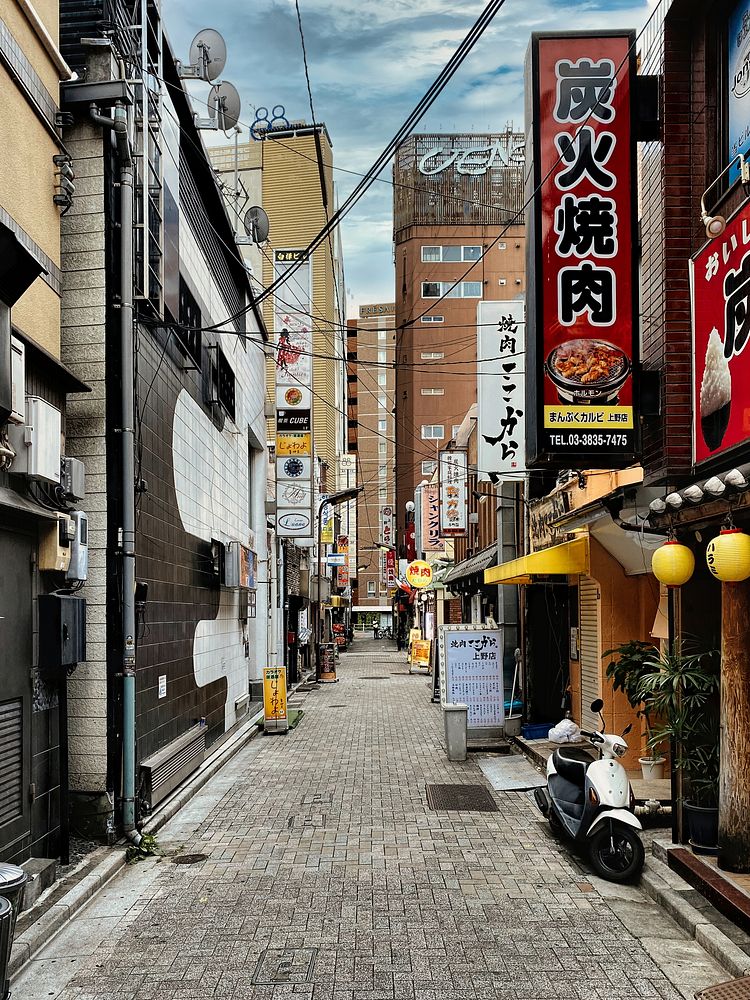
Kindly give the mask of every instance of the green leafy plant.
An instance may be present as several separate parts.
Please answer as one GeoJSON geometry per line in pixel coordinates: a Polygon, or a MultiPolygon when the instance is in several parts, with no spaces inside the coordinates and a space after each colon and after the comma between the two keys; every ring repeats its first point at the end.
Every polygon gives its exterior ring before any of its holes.
{"type": "Polygon", "coordinates": [[[652,730],[648,745],[654,747],[672,740],[676,753],[674,763],[687,779],[690,798],[695,805],[714,807],[718,801],[719,751],[719,707],[718,702],[720,657],[717,650],[688,655],[667,651],[651,658],[638,685],[638,695],[647,707],[651,717],[659,720],[652,730]]]}
{"type": "Polygon", "coordinates": [[[606,675],[612,683],[614,690],[621,690],[625,695],[631,707],[636,711],[637,717],[643,719],[647,734],[647,743],[651,759],[656,759],[661,755],[658,743],[653,743],[653,727],[651,719],[651,706],[649,701],[644,701],[641,691],[641,683],[646,676],[654,671],[654,662],[659,653],[653,643],[632,640],[603,653],[603,658],[616,657],[606,666],[606,675]]]}
{"type": "Polygon", "coordinates": [[[156,836],[151,834],[146,834],[142,836],[138,845],[130,844],[126,851],[126,859],[127,863],[137,863],[151,857],[160,854],[156,836]]]}

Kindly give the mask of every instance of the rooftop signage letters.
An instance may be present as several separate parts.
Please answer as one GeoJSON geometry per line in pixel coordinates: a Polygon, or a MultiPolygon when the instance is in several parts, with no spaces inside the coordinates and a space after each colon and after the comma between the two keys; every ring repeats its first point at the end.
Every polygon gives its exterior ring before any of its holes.
{"type": "Polygon", "coordinates": [[[482,176],[495,166],[523,165],[525,158],[524,144],[510,146],[506,140],[499,139],[487,146],[475,148],[465,148],[458,146],[441,145],[430,150],[419,158],[418,165],[419,172],[426,176],[432,176],[443,172],[454,165],[458,174],[469,176],[482,176]]]}

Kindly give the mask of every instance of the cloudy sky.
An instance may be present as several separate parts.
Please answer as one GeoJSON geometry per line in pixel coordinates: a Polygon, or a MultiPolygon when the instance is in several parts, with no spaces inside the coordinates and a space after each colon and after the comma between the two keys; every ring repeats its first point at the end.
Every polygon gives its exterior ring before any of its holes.
{"type": "MultiPolygon", "coordinates": [[[[333,142],[339,200],[343,200],[358,180],[356,174],[366,172],[441,70],[483,8],[481,0],[300,0],[316,117],[325,122],[333,142]]],[[[523,61],[531,31],[642,27],[657,0],[508,0],[421,124],[417,131],[496,131],[510,122],[523,126],[523,61]]],[[[241,124],[252,124],[256,107],[283,104],[289,120],[310,119],[294,0],[217,0],[202,5],[192,0],[162,0],[166,27],[176,51],[186,53],[191,39],[202,26],[221,30],[229,46],[224,78],[236,84],[243,101],[241,124]]],[[[393,301],[391,189],[387,170],[344,221],[342,231],[349,315],[353,317],[360,302],[393,301]]]]}

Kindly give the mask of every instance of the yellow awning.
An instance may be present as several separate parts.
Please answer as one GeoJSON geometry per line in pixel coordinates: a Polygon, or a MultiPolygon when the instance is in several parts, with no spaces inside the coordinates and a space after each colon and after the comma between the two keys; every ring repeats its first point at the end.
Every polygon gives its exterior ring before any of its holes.
{"type": "Polygon", "coordinates": [[[589,572],[590,561],[589,552],[589,536],[585,535],[566,542],[485,570],[484,579],[485,584],[530,584],[536,576],[585,574],[589,572]]]}

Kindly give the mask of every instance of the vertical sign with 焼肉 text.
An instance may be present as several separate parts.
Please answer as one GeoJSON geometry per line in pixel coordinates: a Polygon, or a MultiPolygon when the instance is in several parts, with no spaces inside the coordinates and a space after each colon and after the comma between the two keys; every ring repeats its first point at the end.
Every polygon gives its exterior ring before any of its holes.
{"type": "Polygon", "coordinates": [[[386,586],[389,591],[394,589],[396,586],[396,561],[395,552],[389,549],[385,554],[386,578],[386,586]]]}
{"type": "Polygon", "coordinates": [[[501,629],[462,625],[439,625],[440,691],[442,704],[453,704],[462,703],[468,706],[468,728],[485,730],[504,726],[503,633],[501,629]]]}
{"type": "Polygon", "coordinates": [[[344,565],[338,566],[336,571],[337,581],[337,588],[344,589],[349,586],[350,581],[349,566],[349,537],[346,535],[339,535],[337,541],[337,552],[346,556],[344,565]]]}
{"type": "Polygon", "coordinates": [[[440,533],[442,537],[462,537],[467,534],[468,520],[468,461],[466,449],[445,449],[439,453],[439,465],[438,469],[439,481],[440,533]]]}
{"type": "Polygon", "coordinates": [[[274,279],[279,282],[274,299],[274,347],[276,430],[276,473],[277,535],[311,543],[314,532],[314,495],[312,479],[312,427],[313,339],[311,313],[312,295],[311,262],[300,249],[279,250],[274,251],[274,279]]]}
{"type": "Polygon", "coordinates": [[[478,477],[483,480],[500,478],[517,479],[525,472],[525,303],[522,299],[508,302],[486,301],[478,303],[477,316],[478,378],[477,382],[478,440],[477,455],[478,477]]]}
{"type": "Polygon", "coordinates": [[[526,127],[533,143],[532,169],[528,174],[530,205],[527,223],[528,330],[527,375],[527,458],[530,465],[619,468],[633,463],[638,451],[635,373],[638,366],[638,318],[635,145],[632,96],[635,80],[635,34],[630,32],[533,34],[527,62],[527,106],[532,112],[526,127]]]}

